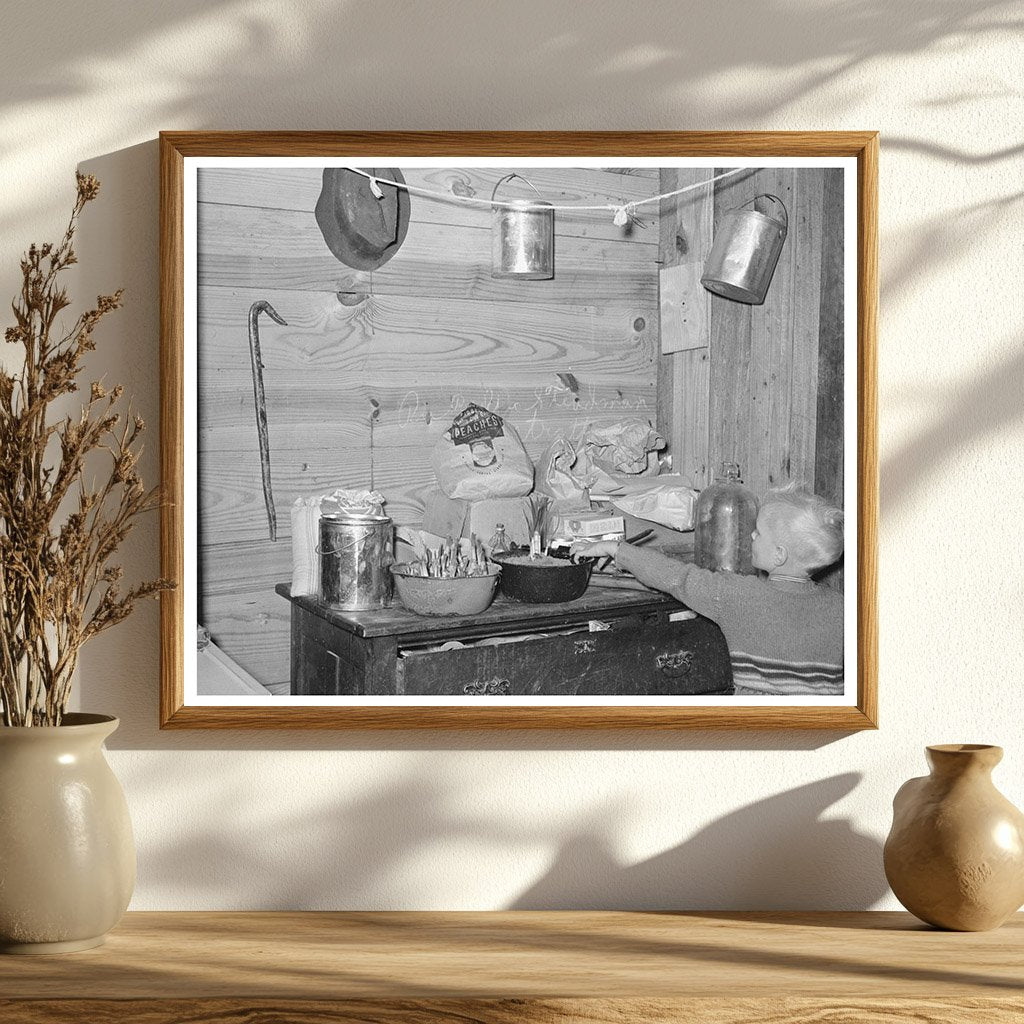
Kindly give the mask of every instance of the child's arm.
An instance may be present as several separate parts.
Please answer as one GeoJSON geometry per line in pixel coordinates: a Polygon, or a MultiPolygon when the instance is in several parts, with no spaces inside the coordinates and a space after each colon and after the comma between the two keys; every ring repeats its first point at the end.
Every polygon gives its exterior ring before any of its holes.
{"type": "Polygon", "coordinates": [[[719,613],[723,584],[721,575],[654,551],[640,549],[624,542],[606,541],[590,542],[578,541],[573,543],[571,550],[574,555],[597,557],[614,556],[618,567],[628,571],[647,586],[670,594],[698,613],[714,619],[719,613]]]}
{"type": "Polygon", "coordinates": [[[646,585],[671,595],[694,611],[714,621],[724,628],[730,622],[743,616],[743,608],[752,585],[756,585],[755,578],[728,573],[716,573],[658,552],[633,546],[624,542],[606,541],[590,542],[578,541],[573,543],[571,550],[576,555],[596,557],[614,555],[617,566],[629,572],[646,585]]]}
{"type": "Polygon", "coordinates": [[[696,612],[717,621],[723,612],[722,604],[723,592],[727,583],[724,576],[651,550],[642,549],[622,542],[616,550],[616,563],[619,568],[629,571],[639,580],[649,586],[670,594],[696,612]]]}

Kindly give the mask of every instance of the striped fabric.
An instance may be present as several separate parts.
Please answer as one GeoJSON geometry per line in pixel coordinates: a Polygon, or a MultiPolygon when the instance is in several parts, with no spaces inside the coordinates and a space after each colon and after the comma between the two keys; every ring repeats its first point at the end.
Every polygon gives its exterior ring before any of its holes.
{"type": "Polygon", "coordinates": [[[830,696],[844,695],[844,612],[842,592],[806,581],[762,578],[706,570],[655,551],[620,543],[615,562],[648,585],[672,594],[693,610],[718,623],[730,648],[736,694],[830,696]]]}
{"type": "Polygon", "coordinates": [[[732,650],[731,657],[735,686],[751,692],[770,694],[797,695],[841,695],[843,691],[844,666],[819,662],[802,662],[769,658],[732,650]]]}

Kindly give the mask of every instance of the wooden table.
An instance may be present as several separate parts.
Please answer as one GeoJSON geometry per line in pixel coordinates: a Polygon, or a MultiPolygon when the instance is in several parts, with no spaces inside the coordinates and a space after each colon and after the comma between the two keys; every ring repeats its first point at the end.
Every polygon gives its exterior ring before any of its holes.
{"type": "Polygon", "coordinates": [[[139,913],[129,914],[101,948],[64,956],[0,957],[0,1019],[6,1024],[28,1022],[162,1024],[181,1021],[226,1024],[324,1024],[329,1021],[425,1022],[601,1022],[659,1024],[663,1022],[866,1024],[897,1021],[1008,1024],[1024,1021],[1024,913],[989,933],[948,933],[930,929],[904,913],[799,913],[789,914],[554,912],[456,913],[139,913]]]}
{"type": "Polygon", "coordinates": [[[444,696],[464,698],[486,695],[586,697],[611,694],[637,698],[682,694],[732,694],[733,684],[727,645],[718,625],[689,611],[671,597],[651,591],[615,590],[590,586],[579,600],[557,604],[522,604],[499,595],[486,610],[474,615],[422,617],[397,604],[387,609],[344,611],[332,608],[312,596],[291,596],[289,585],[281,583],[275,591],[291,602],[291,692],[302,696],[444,696]],[[438,647],[455,639],[466,646],[444,651],[438,647]],[[601,625],[601,631],[589,632],[590,622],[601,625]]]}

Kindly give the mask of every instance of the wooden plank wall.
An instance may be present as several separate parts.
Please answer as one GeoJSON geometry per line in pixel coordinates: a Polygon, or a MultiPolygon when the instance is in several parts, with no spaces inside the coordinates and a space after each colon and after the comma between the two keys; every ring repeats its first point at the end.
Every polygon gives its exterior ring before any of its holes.
{"type": "Polygon", "coordinates": [[[716,473],[723,461],[739,462],[745,483],[759,498],[769,489],[793,480],[814,487],[822,243],[823,172],[816,169],[765,168],[718,182],[715,195],[715,230],[726,212],[760,193],[777,195],[788,209],[788,234],[764,304],[750,305],[715,296],[711,300],[711,349],[710,459],[716,473]]]}
{"type": "MultiPolygon", "coordinates": [[[[374,273],[349,269],[328,251],[312,214],[322,182],[319,169],[203,169],[199,179],[199,336],[201,617],[222,649],[263,683],[288,676],[288,604],[273,593],[273,585],[291,576],[289,508],[296,497],[343,487],[375,487],[384,493],[395,522],[417,522],[434,481],[429,459],[432,446],[458,412],[473,400],[505,416],[516,426],[534,460],[560,432],[577,439],[587,423],[656,415],[658,339],[658,224],[655,217],[618,229],[609,215],[557,214],[555,279],[521,283],[491,278],[490,211],[412,196],[409,233],[397,256],[374,273]],[[260,323],[279,540],[269,540],[262,492],[247,337],[247,310],[260,298],[269,301],[288,324],[282,328],[263,316],[260,323]],[[579,390],[569,388],[559,374],[573,374],[579,390]]],[[[657,193],[658,170],[613,171],[539,168],[526,173],[551,202],[623,203],[657,193]]],[[[403,170],[410,185],[487,198],[506,169],[403,170]]],[[[508,188],[503,198],[529,197],[531,190],[508,188]]]]}
{"type": "MultiPolygon", "coordinates": [[[[701,337],[688,340],[694,347],[660,356],[658,401],[659,423],[670,445],[672,467],[691,487],[700,490],[710,482],[709,446],[710,332],[710,294],[700,283],[704,262],[712,243],[713,185],[711,184],[662,201],[660,215],[660,256],[663,269],[679,267],[684,269],[684,299],[679,317],[686,316],[686,323],[673,325],[661,322],[662,331],[670,336],[674,331],[698,331],[701,337]]],[[[705,181],[714,175],[711,168],[665,168],[660,173],[660,193],[667,193],[705,181]]]]}
{"type": "MultiPolygon", "coordinates": [[[[788,236],[764,304],[756,307],[704,292],[709,305],[706,346],[661,357],[659,368],[659,404],[664,408],[677,468],[702,488],[727,460],[740,463],[746,484],[760,497],[767,490],[795,479],[841,505],[843,497],[843,182],[840,169],[775,169],[756,170],[715,183],[713,203],[702,203],[698,193],[663,202],[660,244],[665,266],[688,262],[702,266],[711,247],[710,217],[717,232],[725,212],[764,192],[778,196],[786,204],[789,220],[788,236]]],[[[660,191],[667,192],[697,180],[694,169],[662,169],[660,191]]]]}

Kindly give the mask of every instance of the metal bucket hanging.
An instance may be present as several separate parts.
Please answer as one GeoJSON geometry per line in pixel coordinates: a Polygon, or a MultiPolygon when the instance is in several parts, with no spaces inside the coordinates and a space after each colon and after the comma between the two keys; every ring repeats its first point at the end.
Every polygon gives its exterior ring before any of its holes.
{"type": "Polygon", "coordinates": [[[714,238],[701,280],[705,288],[721,296],[748,304],[763,304],[787,234],[788,213],[782,200],[772,194],[760,194],[724,214],[714,238]],[[755,209],[745,210],[746,206],[761,199],[769,199],[782,209],[782,221],[755,209]]]}
{"type": "MultiPolygon", "coordinates": [[[[508,200],[492,207],[492,278],[515,278],[525,280],[545,280],[554,278],[554,210],[552,204],[539,200],[508,200]]],[[[523,176],[513,173],[499,180],[492,193],[492,204],[500,185],[514,177],[525,181],[540,195],[536,188],[523,176]]]]}

